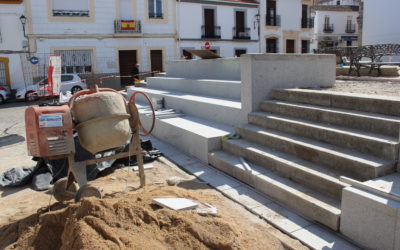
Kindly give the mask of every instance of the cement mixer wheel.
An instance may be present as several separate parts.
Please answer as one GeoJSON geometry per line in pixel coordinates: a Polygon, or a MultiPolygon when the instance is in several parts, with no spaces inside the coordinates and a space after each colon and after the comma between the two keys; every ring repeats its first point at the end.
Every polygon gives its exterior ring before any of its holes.
{"type": "Polygon", "coordinates": [[[68,191],[66,187],[68,181],[67,177],[63,178],[62,178],[55,182],[53,188],[53,196],[54,196],[56,200],[60,202],[69,200],[74,199],[76,193],[78,189],[78,185],[76,183],[72,183],[68,189],[68,191]]]}
{"type": "Polygon", "coordinates": [[[84,184],[86,185],[81,186],[77,192],[75,196],[75,202],[79,202],[82,198],[89,197],[96,197],[101,199],[102,197],[101,191],[96,187],[92,186],[88,184],[84,184]]]}

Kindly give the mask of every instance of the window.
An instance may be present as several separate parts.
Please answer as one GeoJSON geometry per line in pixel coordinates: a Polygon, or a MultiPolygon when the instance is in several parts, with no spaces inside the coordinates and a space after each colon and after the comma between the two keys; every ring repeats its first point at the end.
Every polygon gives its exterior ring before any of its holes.
{"type": "Polygon", "coordinates": [[[301,43],[301,53],[310,53],[310,41],[308,40],[302,40],[301,43]]]}
{"type": "Polygon", "coordinates": [[[61,81],[64,82],[73,80],[74,77],[71,75],[62,75],[61,77],[61,81]]]}
{"type": "Polygon", "coordinates": [[[92,71],[92,55],[93,51],[91,50],[55,50],[54,53],[60,55],[61,55],[61,63],[62,73],[91,73],[92,71]]]}
{"type": "Polygon", "coordinates": [[[163,18],[162,1],[163,0],[148,0],[148,4],[149,18],[163,18]]]}
{"type": "Polygon", "coordinates": [[[240,57],[242,54],[246,54],[246,49],[235,49],[235,55],[236,57],[240,57]]]}
{"type": "Polygon", "coordinates": [[[0,86],[8,85],[7,84],[6,67],[6,66],[5,62],[1,61],[0,62],[0,86]]]}
{"type": "Polygon", "coordinates": [[[57,16],[78,17],[89,17],[89,0],[67,0],[69,1],[63,0],[52,0],[52,10],[53,16],[57,16]]]}
{"type": "Polygon", "coordinates": [[[268,38],[266,41],[266,48],[267,46],[266,51],[268,53],[277,53],[278,51],[277,45],[278,39],[274,38],[268,38]]]}
{"type": "Polygon", "coordinates": [[[340,0],[335,3],[338,5],[340,5],[340,0]]]}

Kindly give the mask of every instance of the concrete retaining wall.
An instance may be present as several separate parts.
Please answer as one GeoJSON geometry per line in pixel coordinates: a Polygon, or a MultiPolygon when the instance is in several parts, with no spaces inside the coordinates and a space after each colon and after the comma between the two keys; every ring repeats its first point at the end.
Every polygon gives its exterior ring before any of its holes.
{"type": "Polygon", "coordinates": [[[240,66],[242,86],[241,101],[242,99],[242,110],[247,113],[258,110],[260,102],[268,98],[270,93],[273,88],[295,88],[318,87],[325,87],[332,86],[335,82],[335,68],[336,64],[334,55],[308,55],[286,54],[248,54],[240,56],[240,66]]]}
{"type": "Polygon", "coordinates": [[[187,60],[171,61],[167,63],[166,67],[167,77],[195,78],[202,79],[230,80],[240,81],[240,66],[238,58],[220,58],[218,59],[196,60],[187,60]]]}

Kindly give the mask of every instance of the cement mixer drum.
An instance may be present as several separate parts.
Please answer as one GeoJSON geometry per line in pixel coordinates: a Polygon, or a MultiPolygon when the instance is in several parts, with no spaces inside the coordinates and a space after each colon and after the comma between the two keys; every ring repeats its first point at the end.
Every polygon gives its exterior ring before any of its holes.
{"type": "Polygon", "coordinates": [[[110,91],[100,91],[81,96],[77,99],[73,101],[72,108],[74,119],[77,124],[75,128],[78,132],[80,143],[85,149],[94,154],[104,151],[122,147],[126,144],[130,137],[130,131],[129,116],[123,95],[110,91]]]}

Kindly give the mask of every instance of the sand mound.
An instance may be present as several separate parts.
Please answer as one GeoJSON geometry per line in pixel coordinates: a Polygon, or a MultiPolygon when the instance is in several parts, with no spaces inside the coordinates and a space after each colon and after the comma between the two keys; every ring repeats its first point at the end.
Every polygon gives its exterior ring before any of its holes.
{"type": "MultiPolygon", "coordinates": [[[[281,248],[279,241],[271,237],[256,238],[257,230],[253,232],[247,232],[233,221],[223,216],[219,217],[207,217],[201,216],[192,211],[174,211],[162,208],[151,204],[151,199],[157,197],[184,197],[196,200],[202,191],[196,190],[186,190],[178,187],[154,186],[132,193],[121,193],[101,200],[93,198],[85,199],[80,203],[58,204],[59,208],[54,211],[32,216],[22,221],[1,229],[1,235],[8,235],[7,240],[0,236],[0,241],[5,242],[11,248],[26,249],[30,248],[41,249],[250,249],[281,248]]],[[[214,197],[209,197],[209,201],[214,197]]]]}

